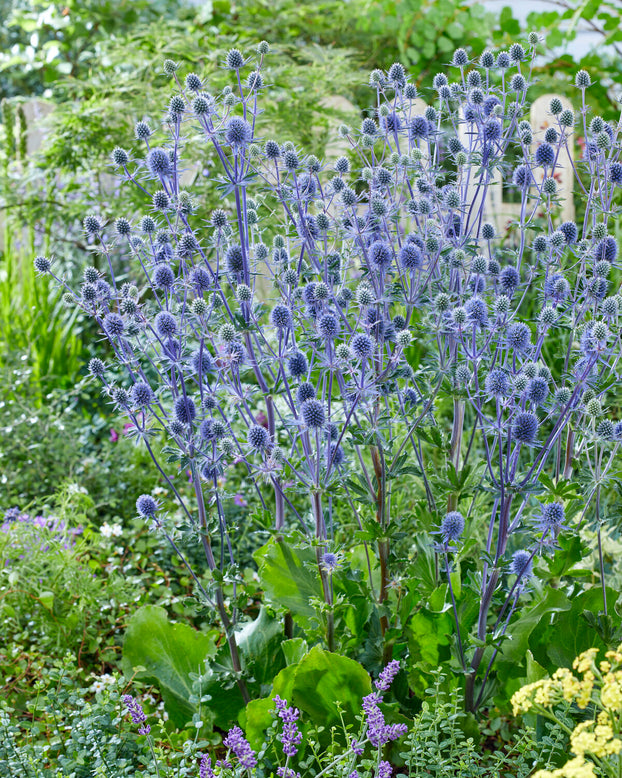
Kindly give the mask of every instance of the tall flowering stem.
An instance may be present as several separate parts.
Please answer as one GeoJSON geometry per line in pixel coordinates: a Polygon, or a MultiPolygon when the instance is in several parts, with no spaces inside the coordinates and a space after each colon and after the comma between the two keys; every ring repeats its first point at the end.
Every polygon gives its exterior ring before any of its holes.
{"type": "MultiPolygon", "coordinates": [[[[436,544],[436,578],[447,578],[447,602],[455,622],[454,650],[466,674],[466,707],[473,711],[483,703],[497,650],[484,647],[495,629],[511,636],[512,621],[534,573],[534,558],[551,552],[565,526],[564,504],[536,502],[545,478],[569,477],[582,457],[594,474],[583,518],[602,520],[607,478],[622,437],[622,423],[605,418],[606,391],[619,375],[622,298],[611,280],[619,256],[612,218],[622,179],[620,128],[588,114],[585,97],[591,78],[582,70],[575,78],[586,153],[572,168],[586,197],[580,224],[560,220],[557,174],[562,154],[574,143],[575,113],[553,97],[545,131],[534,130],[526,118],[538,37],[532,34],[526,43],[474,60],[463,48],[455,51],[449,73],[436,74],[431,92],[421,95],[401,64],[370,74],[371,108],[358,127],[339,127],[349,153],[326,163],[295,145],[266,138],[259,107],[264,89],[266,42],[250,58],[233,48],[224,58],[231,84],[216,93],[195,73],[179,79],[175,62],[164,66],[176,85],[160,130],[136,124],[137,151],[115,150],[112,158],[120,175],[144,196],[144,211],[104,226],[95,213],[85,216],[84,230],[107,270],[86,266],[79,290],[66,289],[65,301],[93,317],[110,343],[110,364],[95,357],[89,368],[113,403],[127,414],[203,548],[210,582],[192,570],[198,592],[214,609],[226,633],[238,686],[246,700],[243,662],[235,644],[236,607],[227,601],[225,580],[236,594],[241,580],[219,480],[237,464],[264,511],[273,512],[276,537],[297,526],[316,553],[327,647],[338,646],[333,576],[334,530],[340,507],[373,524],[376,558],[369,560],[370,590],[382,635],[390,634],[391,552],[396,496],[416,473],[441,537],[436,544]],[[452,580],[467,536],[478,537],[483,534],[477,589],[467,582],[479,610],[474,628],[464,626],[464,604],[452,580]],[[183,184],[197,136],[210,155],[210,180],[222,195],[222,207],[207,215],[183,184]],[[508,231],[487,208],[498,171],[519,198],[517,220],[508,231]],[[188,499],[178,479],[191,470],[193,495],[188,499]],[[156,432],[167,436],[162,453],[153,446],[156,432]],[[372,581],[374,565],[381,575],[377,597],[372,581]]],[[[140,496],[137,511],[181,553],[176,529],[150,495],[140,496]]],[[[36,268],[64,283],[49,257],[36,257],[36,268]]],[[[384,662],[390,661],[393,648],[385,637],[384,662]]]]}

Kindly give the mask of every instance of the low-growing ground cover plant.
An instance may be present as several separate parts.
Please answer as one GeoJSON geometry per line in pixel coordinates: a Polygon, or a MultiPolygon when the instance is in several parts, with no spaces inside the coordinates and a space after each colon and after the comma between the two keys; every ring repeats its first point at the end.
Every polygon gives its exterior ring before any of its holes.
{"type": "MultiPolygon", "coordinates": [[[[216,93],[195,73],[180,74],[173,60],[163,64],[174,85],[161,129],[140,121],[135,129],[141,152],[114,149],[113,162],[121,177],[144,194],[144,214],[123,214],[111,225],[94,213],[84,216],[84,232],[107,271],[86,265],[79,290],[66,289],[65,302],[93,317],[111,344],[109,353],[92,359],[88,369],[129,422],[183,511],[183,521],[172,520],[149,492],[138,496],[136,511],[178,554],[195,584],[198,599],[218,620],[229,650],[203,676],[212,697],[216,677],[235,716],[282,671],[306,660],[301,647],[320,642],[376,671],[396,657],[409,657],[408,671],[400,686],[403,707],[426,688],[425,675],[442,660],[462,679],[467,711],[480,710],[500,683],[510,687],[527,672],[528,648],[544,666],[553,661],[548,631],[565,618],[584,640],[610,644],[619,621],[602,551],[602,527],[614,502],[622,424],[606,407],[615,408],[620,347],[615,225],[622,174],[619,129],[588,113],[584,97],[592,81],[585,70],[575,75],[576,114],[552,98],[549,125],[539,138],[525,117],[538,35],[475,60],[463,49],[455,50],[449,75],[439,72],[422,108],[416,86],[399,63],[370,75],[373,108],[357,129],[343,125],[338,133],[350,151],[328,166],[295,145],[257,135],[268,43],[261,42],[252,57],[234,48],[223,57],[231,84],[216,93]],[[237,555],[238,527],[227,518],[223,477],[238,467],[260,508],[253,519],[271,539],[255,552],[259,581],[250,584],[237,555]],[[181,182],[186,148],[196,142],[212,146],[221,166],[210,178],[222,196],[222,207],[208,214],[181,182]],[[577,126],[587,140],[584,157],[573,166],[583,201],[578,222],[559,222],[556,170],[577,126]],[[483,217],[496,169],[512,182],[520,201],[520,217],[506,236],[483,217]],[[589,584],[575,567],[589,551],[581,533],[589,525],[594,528],[600,563],[589,584]],[[269,643],[272,665],[257,658],[269,643]],[[258,603],[261,599],[284,617],[280,620],[258,603]],[[162,430],[169,440],[161,450],[155,441],[162,430]],[[128,258],[121,266],[113,259],[122,248],[128,258]],[[189,549],[202,549],[202,563],[189,549]]],[[[149,639],[151,612],[129,640],[136,668],[149,639]]],[[[51,258],[39,256],[34,267],[64,283],[51,258]]],[[[214,659],[216,646],[206,639],[205,656],[214,659]]]]}
{"type": "Polygon", "coordinates": [[[529,729],[517,733],[504,746],[493,751],[482,747],[464,731],[466,717],[457,693],[444,694],[438,681],[427,693],[430,698],[411,723],[387,724],[384,702],[397,663],[390,663],[372,685],[367,677],[368,692],[357,709],[357,719],[351,727],[338,722],[331,728],[328,746],[321,730],[306,719],[299,709],[276,694],[271,700],[267,726],[252,743],[236,724],[223,734],[222,742],[215,746],[198,735],[198,730],[167,734],[165,716],[150,694],[138,696],[125,692],[123,679],[110,674],[89,691],[72,683],[76,670],[69,659],[50,670],[49,677],[38,685],[39,697],[30,704],[31,722],[17,726],[5,704],[0,704],[0,776],[23,775],[28,778],[86,775],[189,777],[276,775],[285,778],[305,774],[330,778],[341,776],[391,776],[397,764],[400,775],[434,774],[446,778],[504,775],[525,778],[536,766],[549,767],[556,764],[564,734],[560,726],[553,726],[546,742],[538,743],[529,729]]]}

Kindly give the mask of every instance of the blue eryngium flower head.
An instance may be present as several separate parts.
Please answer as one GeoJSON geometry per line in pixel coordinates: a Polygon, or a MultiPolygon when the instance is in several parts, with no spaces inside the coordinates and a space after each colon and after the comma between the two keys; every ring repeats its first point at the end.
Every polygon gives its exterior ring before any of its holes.
{"type": "Polygon", "coordinates": [[[307,427],[312,428],[318,428],[323,426],[326,420],[325,410],[323,405],[319,400],[311,398],[305,401],[302,406],[301,410],[303,420],[307,427]]]}
{"type": "Polygon", "coordinates": [[[314,386],[309,382],[305,381],[300,384],[297,390],[296,395],[296,401],[298,405],[302,405],[307,401],[316,397],[316,392],[314,386]]]}
{"type": "Polygon", "coordinates": [[[466,302],[465,309],[471,321],[475,324],[483,328],[487,327],[488,320],[486,303],[480,297],[473,297],[466,302]]]}
{"type": "Polygon", "coordinates": [[[599,242],[594,249],[594,258],[596,262],[604,260],[610,263],[614,262],[618,253],[618,246],[614,237],[608,236],[599,242]]]}
{"type": "Polygon", "coordinates": [[[150,150],[147,156],[147,167],[154,176],[163,178],[169,176],[171,172],[171,162],[169,154],[165,149],[159,148],[155,148],[150,150]]]}
{"type": "Polygon", "coordinates": [[[340,327],[339,326],[339,322],[336,316],[331,313],[324,313],[318,321],[318,331],[326,338],[330,340],[334,339],[338,335],[340,327]]]}
{"type": "Polygon", "coordinates": [[[543,505],[540,515],[540,522],[544,528],[553,527],[560,527],[564,522],[564,507],[561,502],[550,502],[543,505]]]}
{"type": "Polygon", "coordinates": [[[494,369],[486,376],[485,385],[487,394],[497,397],[501,397],[509,395],[510,391],[510,382],[507,373],[500,369],[494,369]]]}
{"type": "Polygon", "coordinates": [[[338,555],[332,552],[325,552],[321,558],[321,566],[327,573],[331,574],[335,572],[339,567],[340,563],[340,559],[338,555]]]}
{"type": "Polygon", "coordinates": [[[137,499],[136,504],[137,511],[140,516],[147,518],[152,518],[156,515],[158,508],[157,502],[151,495],[143,494],[137,499]]]}
{"type": "Polygon", "coordinates": [[[370,259],[373,265],[383,270],[387,268],[391,264],[392,258],[392,254],[391,247],[383,241],[376,241],[371,244],[368,250],[370,259]]]}
{"type": "Polygon", "coordinates": [[[465,526],[465,520],[462,514],[457,511],[451,511],[445,515],[441,522],[440,528],[440,532],[445,542],[456,541],[460,538],[463,533],[465,526]]]}
{"type": "Polygon", "coordinates": [[[550,167],[553,165],[555,158],[555,150],[550,144],[545,142],[538,147],[535,154],[535,160],[538,165],[544,167],[550,167]]]}
{"type": "Polygon", "coordinates": [[[164,263],[160,263],[155,268],[153,277],[155,286],[160,289],[169,290],[173,287],[175,279],[174,273],[168,264],[164,263]]]}
{"type": "Polygon", "coordinates": [[[548,383],[543,377],[534,377],[529,383],[527,389],[527,398],[536,406],[542,405],[545,401],[548,395],[548,383]]]}
{"type": "Polygon", "coordinates": [[[225,139],[228,144],[234,147],[241,147],[246,145],[252,141],[252,129],[249,123],[244,119],[240,117],[232,117],[229,121],[225,133],[225,139]]]}
{"type": "Polygon", "coordinates": [[[191,424],[196,415],[196,410],[194,402],[192,399],[186,396],[181,396],[176,399],[174,406],[174,410],[177,421],[183,424],[191,424]]]}
{"type": "Polygon", "coordinates": [[[177,324],[175,318],[169,313],[165,311],[161,311],[156,317],[155,323],[158,333],[163,337],[170,337],[176,333],[177,329],[177,324]]]}
{"type": "Polygon", "coordinates": [[[109,313],[104,317],[103,324],[104,329],[109,336],[119,336],[124,333],[125,325],[123,319],[121,316],[115,313],[109,313]]]}
{"type": "Polygon", "coordinates": [[[98,378],[102,378],[105,373],[105,364],[100,358],[94,357],[89,361],[88,368],[91,375],[98,378]]]}
{"type": "Polygon", "coordinates": [[[257,451],[264,451],[268,446],[270,442],[270,437],[268,431],[265,427],[257,424],[253,424],[248,431],[247,442],[251,448],[257,451]]]}
{"type": "Polygon", "coordinates": [[[457,67],[464,67],[468,64],[469,60],[468,55],[464,48],[459,48],[454,51],[452,59],[452,64],[457,67]]]}
{"type": "Polygon", "coordinates": [[[399,260],[402,267],[406,270],[412,270],[419,269],[423,263],[423,258],[420,248],[415,244],[411,242],[407,242],[402,245],[399,254],[399,260]]]}
{"type": "Polygon", "coordinates": [[[521,576],[523,581],[531,577],[532,573],[532,555],[528,551],[520,549],[514,553],[510,565],[510,571],[512,575],[521,576]]]}
{"type": "Polygon", "coordinates": [[[512,178],[514,185],[522,189],[527,189],[533,182],[533,175],[529,166],[524,164],[520,164],[515,169],[513,173],[513,178],[512,178]]]}
{"type": "Polygon", "coordinates": [[[194,351],[191,357],[191,362],[195,373],[204,375],[213,369],[213,365],[210,353],[204,348],[202,349],[198,349],[194,351]]]}
{"type": "Polygon", "coordinates": [[[515,418],[512,427],[513,435],[516,441],[529,445],[534,443],[537,437],[539,425],[538,417],[533,413],[529,412],[519,412],[515,418]]]}
{"type": "Polygon", "coordinates": [[[425,116],[417,115],[411,120],[410,129],[410,137],[414,140],[427,138],[429,131],[429,123],[425,116]]]}
{"type": "Polygon", "coordinates": [[[241,69],[244,65],[244,58],[242,54],[238,49],[233,48],[226,54],[226,67],[233,70],[237,70],[241,69]]]}
{"type": "Polygon", "coordinates": [[[510,326],[507,331],[506,338],[508,346],[518,351],[525,351],[531,346],[531,333],[529,327],[523,323],[518,322],[510,326]]]}
{"type": "Polygon", "coordinates": [[[367,335],[363,333],[359,333],[352,338],[351,345],[352,353],[359,359],[367,359],[374,353],[374,344],[371,338],[367,335]]]}
{"type": "Polygon", "coordinates": [[[270,321],[275,328],[281,330],[286,329],[292,326],[292,315],[290,309],[286,306],[278,303],[272,310],[270,316],[270,321]]]}
{"type": "Polygon", "coordinates": [[[142,407],[149,405],[153,398],[153,392],[147,383],[140,381],[135,383],[131,391],[131,398],[135,405],[142,407]]]}
{"type": "Polygon", "coordinates": [[[299,378],[306,375],[308,371],[308,363],[305,355],[300,351],[296,351],[288,357],[288,368],[290,375],[294,378],[299,378]]]}
{"type": "Polygon", "coordinates": [[[571,221],[569,221],[562,224],[559,229],[564,235],[567,244],[572,244],[577,242],[578,238],[578,229],[576,223],[571,221]]]}
{"type": "Polygon", "coordinates": [[[507,266],[501,272],[499,278],[499,284],[501,292],[509,296],[511,296],[514,291],[520,283],[520,275],[517,269],[512,266],[507,266]]]}
{"type": "Polygon", "coordinates": [[[233,245],[228,248],[225,255],[225,261],[228,272],[234,275],[242,273],[244,266],[244,259],[241,246],[237,245],[233,245]]]}

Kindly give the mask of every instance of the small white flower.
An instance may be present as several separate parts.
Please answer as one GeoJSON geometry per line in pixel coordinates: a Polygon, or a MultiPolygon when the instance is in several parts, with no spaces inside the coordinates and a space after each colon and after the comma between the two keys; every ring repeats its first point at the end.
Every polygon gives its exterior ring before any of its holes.
{"type": "Polygon", "coordinates": [[[100,531],[101,535],[107,538],[110,538],[113,534],[113,527],[112,527],[106,522],[101,526],[100,531]]]}
{"type": "Polygon", "coordinates": [[[123,530],[122,526],[118,523],[114,523],[111,528],[111,532],[112,536],[117,537],[121,536],[123,534],[123,530]]]}

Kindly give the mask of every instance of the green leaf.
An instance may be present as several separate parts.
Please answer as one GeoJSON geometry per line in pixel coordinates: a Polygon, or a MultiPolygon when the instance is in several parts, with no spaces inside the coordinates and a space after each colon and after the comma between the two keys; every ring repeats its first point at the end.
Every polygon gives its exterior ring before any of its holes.
{"type": "Polygon", "coordinates": [[[52,611],[54,603],[54,592],[46,591],[39,593],[38,598],[44,607],[49,610],[52,611]]]}
{"type": "Polygon", "coordinates": [[[571,603],[563,592],[557,589],[549,588],[543,598],[528,610],[508,628],[508,633],[511,638],[503,642],[500,652],[500,662],[522,663],[529,645],[529,637],[538,624],[550,621],[551,614],[570,609],[571,603]]]}
{"type": "Polygon", "coordinates": [[[244,728],[247,739],[253,748],[259,749],[263,744],[265,731],[270,725],[272,721],[271,712],[274,708],[273,698],[277,695],[284,699],[291,700],[293,686],[297,665],[293,664],[280,671],[274,679],[272,690],[269,697],[250,701],[239,717],[240,723],[244,728]]]}
{"type": "Polygon", "coordinates": [[[295,675],[292,692],[292,703],[307,714],[314,723],[328,728],[341,722],[340,709],[346,723],[354,723],[360,708],[362,697],[371,692],[371,681],[368,673],[359,663],[346,657],[326,651],[316,645],[298,664],[295,675]]]}
{"type": "Polygon", "coordinates": [[[547,559],[549,577],[558,578],[569,573],[574,564],[578,562],[589,553],[589,549],[585,543],[583,543],[578,535],[566,533],[561,533],[558,539],[559,547],[552,558],[547,559]]]}
{"type": "MultiPolygon", "coordinates": [[[[596,587],[573,597],[571,608],[565,612],[558,615],[552,624],[548,623],[540,641],[546,648],[546,653],[550,661],[557,667],[563,666],[571,668],[572,662],[577,655],[591,647],[606,648],[597,631],[584,616],[585,611],[592,611],[596,613],[603,610],[603,595],[601,587],[596,587]],[[562,641],[557,638],[561,635],[565,636],[562,641]]],[[[619,593],[609,587],[606,591],[609,613],[615,613],[614,606],[619,593]]],[[[619,619],[616,615],[616,620],[619,625],[619,619]]]]}
{"type": "Polygon", "coordinates": [[[308,651],[307,641],[299,637],[287,640],[282,643],[282,649],[285,659],[287,665],[297,664],[308,651]]]}
{"type": "Polygon", "coordinates": [[[297,664],[286,667],[275,677],[272,691],[268,698],[254,701],[248,704],[241,719],[246,726],[246,734],[251,744],[257,747],[263,742],[263,733],[273,720],[270,713],[274,705],[272,698],[277,694],[302,711],[303,718],[317,727],[323,727],[324,731],[320,736],[321,740],[330,738],[330,728],[343,720],[346,724],[355,723],[363,697],[371,692],[371,681],[368,673],[358,662],[315,646],[297,664]]]}
{"type": "Polygon", "coordinates": [[[253,555],[259,567],[258,574],[267,600],[277,606],[289,610],[299,625],[305,629],[310,628],[317,613],[311,603],[312,598],[322,598],[322,593],[319,578],[311,566],[316,564],[315,553],[310,549],[295,548],[283,542],[272,539],[253,555]]]}
{"type": "Polygon", "coordinates": [[[204,634],[185,624],[175,624],[168,621],[166,611],[160,607],[147,605],[141,608],[132,616],[125,633],[123,647],[122,668],[127,678],[135,677],[156,682],[161,690],[170,719],[179,727],[183,727],[192,716],[196,709],[190,701],[192,690],[191,674],[204,672],[205,661],[216,656],[215,633],[204,634]],[[134,669],[138,667],[145,668],[135,673],[134,669]]]}
{"type": "Polygon", "coordinates": [[[281,620],[269,614],[268,610],[262,606],[256,619],[244,625],[236,634],[236,641],[242,658],[245,671],[254,678],[258,684],[271,683],[275,675],[284,666],[284,657],[281,649],[282,641],[282,625],[281,620]]]}

